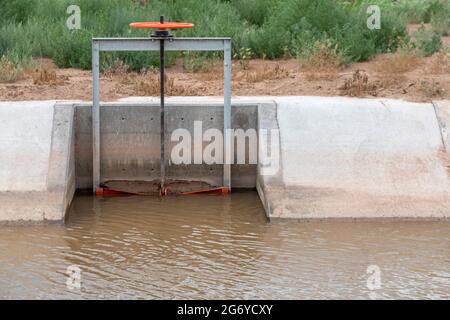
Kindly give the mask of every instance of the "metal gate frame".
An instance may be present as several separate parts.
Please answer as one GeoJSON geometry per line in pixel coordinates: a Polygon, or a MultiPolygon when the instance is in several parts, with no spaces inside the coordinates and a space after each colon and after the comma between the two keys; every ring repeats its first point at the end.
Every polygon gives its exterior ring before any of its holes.
{"type": "MultiPolygon", "coordinates": [[[[93,92],[92,123],[93,133],[93,189],[94,193],[100,185],[101,178],[100,165],[100,57],[100,52],[135,51],[159,51],[161,38],[155,37],[150,38],[92,38],[92,58],[93,92]]],[[[231,38],[178,38],[174,37],[169,39],[165,38],[165,51],[224,51],[224,129],[223,133],[224,139],[224,163],[223,186],[231,190],[231,162],[228,158],[230,155],[230,136],[228,133],[231,128],[231,70],[232,66],[231,55],[231,38]]]]}

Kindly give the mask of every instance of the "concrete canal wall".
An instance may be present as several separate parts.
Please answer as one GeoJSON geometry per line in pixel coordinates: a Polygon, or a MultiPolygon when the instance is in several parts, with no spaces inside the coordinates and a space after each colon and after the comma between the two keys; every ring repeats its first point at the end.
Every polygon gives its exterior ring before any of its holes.
{"type": "Polygon", "coordinates": [[[75,189],[75,170],[73,140],[73,129],[74,109],[73,105],[60,105],[51,100],[43,102],[0,102],[0,221],[33,220],[31,221],[62,220],[72,200],[75,189]]]}
{"type": "MultiPolygon", "coordinates": [[[[275,176],[258,176],[258,188],[268,215],[271,219],[284,218],[306,219],[323,218],[440,218],[450,217],[450,189],[448,151],[447,145],[450,141],[445,127],[450,126],[450,103],[438,102],[434,104],[420,104],[391,100],[370,100],[343,98],[296,97],[276,99],[278,106],[276,116],[280,133],[281,171],[275,176]]],[[[273,122],[275,111],[259,113],[259,121],[273,122]]]]}
{"type": "MultiPolygon", "coordinates": [[[[233,99],[232,127],[245,129],[266,129],[264,138],[259,140],[260,155],[266,150],[263,141],[268,141],[271,130],[278,133],[268,147],[270,153],[279,153],[279,163],[271,169],[264,165],[232,165],[232,187],[237,188],[257,188],[269,219],[291,218],[297,219],[332,218],[442,218],[450,216],[450,186],[448,152],[450,137],[450,102],[443,101],[427,104],[418,104],[392,100],[306,97],[249,97],[233,99]]],[[[0,220],[62,220],[73,197],[75,189],[90,189],[92,185],[92,133],[90,104],[81,102],[0,102],[0,220]]],[[[159,117],[158,100],[150,98],[134,98],[101,105],[101,180],[150,180],[159,178],[159,117]]],[[[183,127],[193,134],[194,121],[202,121],[204,131],[209,128],[223,128],[222,99],[181,97],[168,99],[166,146],[169,150],[175,144],[170,141],[170,132],[183,127]]],[[[176,179],[200,180],[220,186],[223,172],[222,165],[190,165],[176,166],[168,163],[168,177],[176,179]]]]}

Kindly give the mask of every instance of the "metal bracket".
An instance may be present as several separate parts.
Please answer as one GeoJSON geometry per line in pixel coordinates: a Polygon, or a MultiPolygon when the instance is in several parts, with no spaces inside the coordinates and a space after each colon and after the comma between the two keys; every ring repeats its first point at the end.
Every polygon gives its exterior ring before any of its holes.
{"type": "MultiPolygon", "coordinates": [[[[146,51],[160,51],[160,38],[151,37],[153,38],[92,38],[92,59],[93,93],[92,121],[93,131],[93,189],[95,194],[96,189],[100,187],[101,180],[100,163],[100,72],[99,68],[100,62],[100,52],[127,51],[131,52],[146,51]]],[[[231,145],[230,142],[229,129],[231,129],[231,70],[232,66],[231,53],[231,38],[165,38],[165,51],[224,51],[224,161],[223,187],[231,189],[231,162],[229,158],[231,145]]]]}

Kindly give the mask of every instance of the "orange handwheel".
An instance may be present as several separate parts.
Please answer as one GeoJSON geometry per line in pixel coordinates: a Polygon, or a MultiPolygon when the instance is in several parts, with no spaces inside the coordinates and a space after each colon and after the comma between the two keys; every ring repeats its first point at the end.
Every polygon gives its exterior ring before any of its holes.
{"type": "Polygon", "coordinates": [[[157,22],[135,22],[130,24],[130,27],[134,28],[153,29],[158,29],[162,30],[171,29],[184,29],[191,28],[195,25],[191,23],[163,22],[165,23],[157,22]]]}

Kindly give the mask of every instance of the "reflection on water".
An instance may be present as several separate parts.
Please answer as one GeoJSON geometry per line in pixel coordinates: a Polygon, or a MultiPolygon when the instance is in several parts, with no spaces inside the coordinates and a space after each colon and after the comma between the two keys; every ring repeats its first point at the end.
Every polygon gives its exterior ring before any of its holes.
{"type": "Polygon", "coordinates": [[[318,298],[450,298],[450,225],[449,221],[433,222],[326,222],[300,223],[294,222],[268,223],[256,193],[238,193],[231,196],[203,196],[159,198],[134,197],[97,199],[85,196],[76,197],[65,225],[0,226],[0,298],[109,298],[113,299],[140,298],[188,299],[195,298],[275,299],[318,298]],[[381,268],[381,289],[371,292],[366,285],[369,275],[365,272],[370,264],[381,268]],[[81,287],[80,291],[67,289],[67,268],[73,265],[81,268],[81,287]]]}

